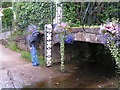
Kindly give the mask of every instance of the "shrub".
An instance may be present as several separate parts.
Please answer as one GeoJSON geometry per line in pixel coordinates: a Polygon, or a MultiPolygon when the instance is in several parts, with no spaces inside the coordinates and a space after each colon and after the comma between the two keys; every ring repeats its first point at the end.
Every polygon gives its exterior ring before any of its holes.
{"type": "Polygon", "coordinates": [[[4,28],[8,28],[12,26],[13,14],[13,10],[9,8],[5,8],[3,11],[4,16],[2,18],[2,23],[4,28]]]}

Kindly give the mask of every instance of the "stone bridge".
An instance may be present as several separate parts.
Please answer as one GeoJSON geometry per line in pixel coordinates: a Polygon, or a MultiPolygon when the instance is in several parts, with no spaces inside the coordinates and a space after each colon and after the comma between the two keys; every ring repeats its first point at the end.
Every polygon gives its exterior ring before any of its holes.
{"type": "MultiPolygon", "coordinates": [[[[72,26],[71,31],[74,37],[74,41],[80,41],[94,43],[101,43],[100,41],[100,37],[101,39],[102,37],[99,33],[99,29],[101,28],[95,27],[84,27],[84,29],[81,27],[73,27],[72,26]]],[[[58,43],[58,41],[55,37],[56,33],[54,33],[53,36],[53,45],[57,43],[58,43]]]]}

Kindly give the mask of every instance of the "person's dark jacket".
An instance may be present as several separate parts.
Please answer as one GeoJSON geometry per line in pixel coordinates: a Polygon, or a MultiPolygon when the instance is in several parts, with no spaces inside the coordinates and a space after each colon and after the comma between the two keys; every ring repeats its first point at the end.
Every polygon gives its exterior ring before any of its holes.
{"type": "Polygon", "coordinates": [[[44,34],[39,32],[41,31],[36,30],[34,31],[29,35],[28,35],[27,39],[28,41],[28,45],[30,48],[33,44],[34,45],[38,44],[41,39],[41,36],[44,34]]]}

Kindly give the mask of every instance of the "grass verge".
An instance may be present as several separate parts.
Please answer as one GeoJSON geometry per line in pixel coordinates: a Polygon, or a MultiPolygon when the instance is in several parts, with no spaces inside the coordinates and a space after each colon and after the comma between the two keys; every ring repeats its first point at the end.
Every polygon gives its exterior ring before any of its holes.
{"type": "MultiPolygon", "coordinates": [[[[14,51],[18,51],[17,52],[21,53],[21,58],[25,58],[26,60],[31,61],[31,56],[30,52],[26,51],[24,51],[20,50],[16,44],[11,40],[10,39],[8,43],[5,47],[10,49],[14,51]]],[[[38,61],[40,65],[45,65],[45,62],[43,56],[39,56],[38,54],[38,61]]]]}

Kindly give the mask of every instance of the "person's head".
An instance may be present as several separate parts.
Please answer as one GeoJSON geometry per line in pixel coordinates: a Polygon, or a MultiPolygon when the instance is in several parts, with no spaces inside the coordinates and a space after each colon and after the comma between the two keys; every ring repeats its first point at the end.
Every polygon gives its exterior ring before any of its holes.
{"type": "Polygon", "coordinates": [[[37,26],[32,24],[28,26],[28,30],[32,31],[37,30],[37,26]]]}

